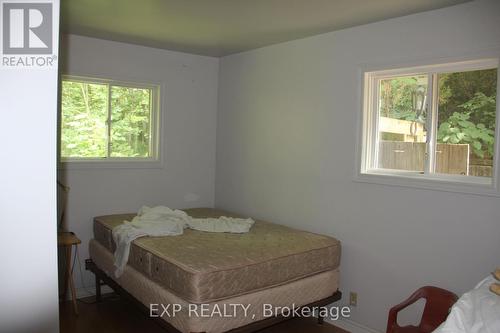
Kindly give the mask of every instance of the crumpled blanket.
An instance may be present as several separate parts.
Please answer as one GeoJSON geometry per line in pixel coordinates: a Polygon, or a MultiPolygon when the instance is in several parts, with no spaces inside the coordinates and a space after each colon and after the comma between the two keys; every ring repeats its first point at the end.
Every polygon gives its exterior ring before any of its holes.
{"type": "Polygon", "coordinates": [[[475,288],[461,296],[458,301],[454,304],[446,321],[439,326],[433,333],[496,333],[500,332],[500,297],[489,290],[489,286],[497,280],[492,276],[488,276],[478,284],[475,288]]]}
{"type": "Polygon", "coordinates": [[[226,217],[214,218],[192,218],[184,212],[180,210],[173,210],[164,206],[149,207],[143,206],[139,211],[137,216],[130,221],[126,221],[112,230],[113,239],[116,245],[116,249],[114,253],[115,277],[120,277],[128,261],[129,254],[132,241],[140,237],[147,236],[159,237],[160,236],[173,236],[182,235],[185,228],[208,232],[248,233],[254,222],[252,219],[246,219],[226,217]]]}

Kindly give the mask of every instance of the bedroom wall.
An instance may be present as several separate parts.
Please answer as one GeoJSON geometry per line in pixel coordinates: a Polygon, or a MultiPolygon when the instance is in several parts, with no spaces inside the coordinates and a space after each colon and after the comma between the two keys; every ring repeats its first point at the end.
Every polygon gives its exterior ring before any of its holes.
{"type": "MultiPolygon", "coordinates": [[[[163,157],[163,166],[152,168],[136,168],[129,164],[119,168],[104,168],[100,167],[77,169],[73,164],[60,171],[60,176],[70,188],[67,215],[68,228],[81,238],[82,244],[79,248],[86,288],[93,285],[92,275],[83,270],[84,259],[88,257],[87,243],[92,236],[92,216],[124,212],[135,212],[143,205],[165,205],[178,208],[201,206],[214,206],[214,191],[218,63],[218,59],[83,37],[71,35],[65,37],[62,48],[63,52],[62,74],[68,74],[117,79],[118,80],[158,83],[162,85],[161,115],[163,130],[163,140],[161,144],[161,153],[163,157]]],[[[79,271],[75,267],[75,278],[81,294],[83,290],[79,271]]]]}
{"type": "Polygon", "coordinates": [[[222,58],[220,64],[217,145],[216,206],[284,224],[338,237],[343,243],[341,287],[345,297],[351,291],[358,291],[358,306],[352,310],[352,321],[380,331],[385,331],[388,309],[404,299],[417,288],[426,284],[437,285],[461,293],[471,288],[499,264],[500,198],[353,182],[357,133],[357,119],[360,113],[360,65],[404,63],[469,54],[481,49],[500,48],[500,1],[475,1],[466,4],[394,19],[271,46],[222,58]]]}

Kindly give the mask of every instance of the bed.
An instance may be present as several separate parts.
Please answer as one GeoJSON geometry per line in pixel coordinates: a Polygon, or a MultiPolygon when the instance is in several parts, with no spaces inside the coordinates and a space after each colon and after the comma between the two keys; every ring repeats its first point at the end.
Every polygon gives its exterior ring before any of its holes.
{"type": "MultiPolygon", "coordinates": [[[[334,238],[302,231],[263,221],[256,221],[248,234],[210,233],[187,229],[182,236],[160,237],[145,237],[137,239],[131,245],[128,263],[122,275],[114,279],[113,254],[115,247],[112,236],[112,228],[130,219],[136,214],[97,216],[94,220],[94,239],[89,242],[90,259],[86,266],[96,274],[97,290],[103,281],[145,307],[153,317],[157,316],[167,329],[178,332],[224,332],[237,329],[251,331],[284,318],[279,312],[281,307],[318,306],[326,305],[340,299],[339,284],[340,242],[334,238]],[[168,304],[176,305],[177,312],[173,315],[172,311],[163,311],[168,304]],[[269,303],[275,312],[270,317],[269,303]]],[[[227,216],[240,217],[236,214],[215,209],[196,208],[184,210],[188,215],[198,218],[227,216]]]]}

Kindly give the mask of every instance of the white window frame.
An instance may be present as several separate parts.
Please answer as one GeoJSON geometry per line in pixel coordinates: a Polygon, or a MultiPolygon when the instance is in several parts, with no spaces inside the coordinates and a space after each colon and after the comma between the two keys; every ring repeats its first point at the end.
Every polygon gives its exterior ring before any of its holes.
{"type": "MultiPolygon", "coordinates": [[[[58,141],[58,154],[61,165],[60,167],[77,169],[84,168],[102,167],[135,168],[135,167],[142,168],[158,167],[162,166],[160,145],[161,141],[161,121],[160,117],[161,113],[161,101],[160,96],[161,88],[161,84],[148,83],[99,78],[75,75],[61,75],[61,90],[62,88],[62,81],[82,82],[92,84],[104,84],[108,86],[108,117],[107,122],[110,123],[111,111],[111,86],[117,86],[151,90],[151,107],[150,128],[151,132],[150,149],[151,157],[112,157],[108,156],[103,158],[71,157],[61,157],[61,137],[58,141]]],[[[107,141],[108,139],[108,155],[109,155],[111,142],[110,137],[111,126],[108,126],[107,141]]],[[[62,131],[61,124],[59,124],[59,134],[62,138],[62,131]]],[[[62,108],[61,109],[61,120],[62,118],[62,108]]],[[[62,106],[62,99],[60,105],[62,106]]]]}
{"type": "Polygon", "coordinates": [[[500,196],[500,187],[498,173],[499,169],[500,125],[500,89],[499,60],[498,56],[478,59],[447,63],[386,69],[362,70],[362,116],[360,130],[360,141],[358,145],[358,157],[355,177],[356,181],[375,183],[389,185],[404,186],[485,195],[500,196]],[[434,120],[438,111],[437,106],[438,101],[431,97],[437,93],[437,74],[443,73],[490,69],[497,68],[497,87],[496,120],[494,154],[492,177],[479,177],[463,175],[433,174],[434,158],[437,128],[434,120]],[[427,106],[428,111],[427,124],[428,131],[427,138],[427,153],[425,173],[403,170],[381,169],[376,167],[376,162],[379,136],[378,138],[379,101],[379,80],[406,75],[429,75],[427,106]]]}

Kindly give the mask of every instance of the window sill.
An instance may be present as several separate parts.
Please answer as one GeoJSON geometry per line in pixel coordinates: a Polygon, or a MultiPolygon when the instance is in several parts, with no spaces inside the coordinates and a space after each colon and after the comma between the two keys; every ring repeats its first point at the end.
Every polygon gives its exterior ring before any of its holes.
{"type": "Polygon", "coordinates": [[[96,169],[159,169],[163,168],[163,161],[154,159],[98,159],[92,160],[87,159],[83,160],[63,160],[58,163],[58,170],[73,170],[96,169]]]}
{"type": "Polygon", "coordinates": [[[411,172],[407,172],[395,170],[370,170],[363,172],[359,172],[354,176],[354,181],[367,183],[371,183],[384,185],[406,187],[442,191],[449,192],[464,193],[476,195],[493,196],[500,196],[500,193],[492,178],[482,177],[472,177],[448,175],[427,175],[411,172]]]}

